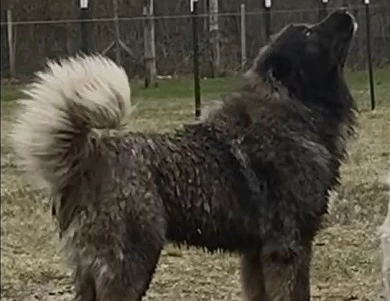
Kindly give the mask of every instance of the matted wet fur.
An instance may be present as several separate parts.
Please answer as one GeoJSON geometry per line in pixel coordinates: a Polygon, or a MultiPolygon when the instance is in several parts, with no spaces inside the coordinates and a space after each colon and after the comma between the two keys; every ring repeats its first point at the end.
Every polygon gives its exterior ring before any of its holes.
{"type": "Polygon", "coordinates": [[[345,139],[354,131],[354,102],[343,78],[343,67],[356,23],[347,12],[339,10],[318,25],[288,25],[262,50],[247,74],[244,85],[202,121],[165,134],[149,134],[121,131],[114,135],[108,135],[100,129],[119,129],[130,109],[130,90],[125,72],[108,59],[100,56],[81,56],[50,63],[30,88],[12,135],[15,150],[30,175],[48,190],[53,199],[53,206],[65,252],[75,272],[76,301],[140,301],[146,292],[156,267],[161,250],[167,241],[201,247],[213,251],[218,249],[241,254],[244,298],[249,301],[310,301],[309,271],[312,241],[320,227],[322,216],[326,213],[329,193],[339,183],[339,167],[345,155],[345,139]]]}

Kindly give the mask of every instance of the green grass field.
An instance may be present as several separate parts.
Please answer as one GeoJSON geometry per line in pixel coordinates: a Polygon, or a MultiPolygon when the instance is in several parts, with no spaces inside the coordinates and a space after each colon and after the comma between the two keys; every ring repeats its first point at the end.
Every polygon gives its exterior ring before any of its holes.
{"type": "MultiPolygon", "coordinates": [[[[358,138],[350,144],[350,157],[342,169],[342,183],[327,222],[327,228],[317,237],[312,270],[313,279],[312,286],[313,300],[351,300],[378,301],[381,293],[380,256],[378,246],[377,228],[383,220],[386,210],[386,188],[380,179],[389,168],[390,152],[390,70],[376,70],[375,84],[378,107],[375,111],[369,111],[369,94],[366,72],[347,73],[347,77],[361,110],[359,118],[360,126],[358,138]]],[[[21,97],[20,86],[2,86],[1,103],[2,107],[1,124],[2,133],[1,140],[1,185],[2,219],[1,296],[3,300],[44,300],[71,300],[72,290],[70,275],[59,250],[58,235],[52,222],[48,202],[37,192],[25,185],[14,163],[14,156],[8,145],[6,137],[17,104],[14,99],[21,97]]],[[[237,257],[223,254],[209,255],[195,249],[179,250],[167,245],[161,258],[157,273],[146,300],[174,301],[217,300],[240,300],[239,266],[237,257]]],[[[193,89],[192,79],[160,80],[159,88],[144,90],[140,82],[132,82],[133,102],[139,105],[128,124],[133,129],[147,131],[164,131],[194,120],[193,89]]],[[[202,80],[202,97],[204,107],[235,88],[238,82],[235,78],[214,79],[202,80]]]]}

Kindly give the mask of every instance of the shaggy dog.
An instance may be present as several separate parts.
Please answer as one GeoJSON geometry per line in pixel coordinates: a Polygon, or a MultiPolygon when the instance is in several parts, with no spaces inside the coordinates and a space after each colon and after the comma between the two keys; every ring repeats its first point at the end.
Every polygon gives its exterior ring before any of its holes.
{"type": "Polygon", "coordinates": [[[217,249],[241,254],[243,290],[246,300],[284,300],[306,301],[310,299],[309,270],[312,240],[320,228],[322,216],[326,213],[329,193],[339,182],[339,167],[345,155],[345,139],[352,134],[355,121],[354,101],[343,78],[343,67],[356,26],[354,19],[346,10],[338,10],[319,24],[292,24],[280,31],[260,53],[245,77],[243,85],[202,121],[165,134],[149,134],[120,131],[125,117],[131,109],[130,90],[125,72],[108,59],[100,56],[79,56],[49,63],[47,70],[37,74],[37,79],[27,91],[27,97],[12,134],[13,144],[28,173],[51,194],[65,252],[75,272],[76,301],[140,301],[148,288],[164,244],[168,241],[200,247],[213,251],[217,249]],[[108,135],[103,129],[118,129],[117,133],[108,135]]]}

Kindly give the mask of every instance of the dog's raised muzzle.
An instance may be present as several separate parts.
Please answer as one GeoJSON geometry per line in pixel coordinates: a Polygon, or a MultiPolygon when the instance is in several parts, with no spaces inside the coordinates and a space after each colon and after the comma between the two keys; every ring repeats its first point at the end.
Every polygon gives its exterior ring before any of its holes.
{"type": "Polygon", "coordinates": [[[326,38],[340,65],[343,66],[345,62],[347,56],[351,41],[357,29],[357,24],[355,18],[345,9],[340,9],[329,15],[321,22],[316,25],[318,32],[322,33],[326,38]]]}
{"type": "Polygon", "coordinates": [[[319,29],[336,35],[341,36],[349,37],[353,35],[356,27],[356,22],[354,17],[345,9],[340,9],[329,15],[321,22],[317,25],[319,29]]]}

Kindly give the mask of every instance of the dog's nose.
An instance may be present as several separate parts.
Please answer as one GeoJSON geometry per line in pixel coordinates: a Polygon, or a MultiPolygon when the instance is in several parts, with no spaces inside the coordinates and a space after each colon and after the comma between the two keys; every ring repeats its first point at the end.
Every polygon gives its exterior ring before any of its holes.
{"type": "Polygon", "coordinates": [[[341,7],[336,12],[340,14],[340,15],[344,15],[350,18],[351,20],[352,18],[352,22],[354,27],[354,32],[356,31],[358,26],[357,25],[356,19],[355,18],[352,14],[352,13],[348,11],[347,7],[343,7],[345,6],[341,7]]]}
{"type": "Polygon", "coordinates": [[[348,7],[346,7],[342,6],[344,7],[340,7],[338,11],[340,13],[348,13],[347,8],[348,7]]]}
{"type": "Polygon", "coordinates": [[[333,13],[340,15],[351,15],[347,8],[348,7],[343,6],[339,8],[333,13]]]}
{"type": "Polygon", "coordinates": [[[324,20],[317,25],[325,31],[332,32],[336,36],[340,37],[345,35],[349,35],[352,32],[356,31],[355,19],[352,14],[348,12],[348,11],[345,7],[341,7],[332,13],[327,16],[324,20]]]}

